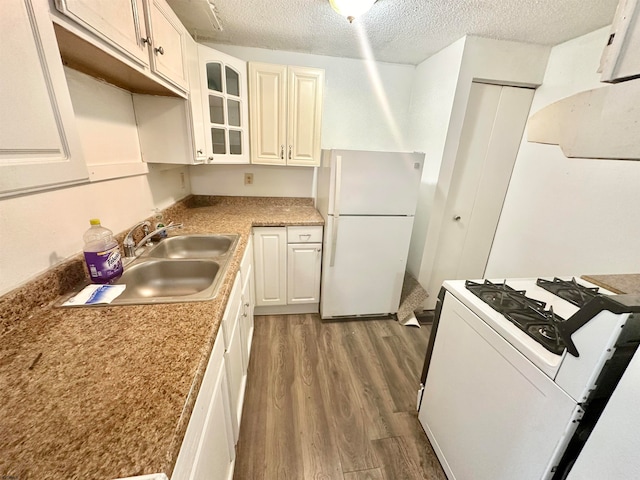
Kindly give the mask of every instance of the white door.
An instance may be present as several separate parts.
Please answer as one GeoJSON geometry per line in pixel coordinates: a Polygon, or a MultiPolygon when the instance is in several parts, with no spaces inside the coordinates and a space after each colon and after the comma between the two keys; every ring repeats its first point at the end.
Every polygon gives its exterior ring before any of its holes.
{"type": "Polygon", "coordinates": [[[426,307],[430,309],[434,308],[438,292],[444,280],[453,279],[477,279],[483,277],[506,193],[526,122],[534,91],[530,89],[484,84],[473,82],[460,143],[448,196],[445,205],[442,225],[427,290],[430,295],[426,307]]]}
{"type": "Polygon", "coordinates": [[[413,223],[413,217],[349,216],[339,218],[337,224],[333,217],[329,217],[326,225],[325,250],[323,257],[321,301],[321,314],[323,318],[343,316],[386,314],[397,312],[407,259],[407,254],[413,223]]]}
{"type": "Polygon", "coordinates": [[[288,266],[287,288],[288,296],[288,304],[299,304],[318,303],[320,294],[320,280],[321,268],[322,246],[320,243],[312,243],[308,244],[288,244],[287,262],[288,266]]]}
{"type": "Polygon", "coordinates": [[[424,157],[424,154],[408,153],[335,150],[331,152],[331,178],[329,198],[329,214],[366,215],[414,215],[416,207],[424,157]]]}

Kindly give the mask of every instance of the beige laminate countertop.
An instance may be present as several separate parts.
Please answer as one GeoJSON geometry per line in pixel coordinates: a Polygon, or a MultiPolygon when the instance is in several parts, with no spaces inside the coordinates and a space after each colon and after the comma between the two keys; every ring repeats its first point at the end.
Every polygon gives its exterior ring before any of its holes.
{"type": "Polygon", "coordinates": [[[62,294],[69,293],[66,276],[58,269],[29,284],[30,290],[17,290],[0,298],[0,478],[33,479],[107,479],[161,472],[171,475],[219,326],[252,226],[323,225],[323,220],[309,199],[256,199],[237,197],[193,197],[170,209],[165,218],[185,224],[180,234],[211,233],[239,233],[240,239],[216,298],[206,302],[110,307],[56,308],[62,294]]]}
{"type": "Polygon", "coordinates": [[[640,295],[640,274],[613,274],[611,275],[583,275],[582,278],[594,284],[607,289],[618,294],[635,294],[640,295]]]}

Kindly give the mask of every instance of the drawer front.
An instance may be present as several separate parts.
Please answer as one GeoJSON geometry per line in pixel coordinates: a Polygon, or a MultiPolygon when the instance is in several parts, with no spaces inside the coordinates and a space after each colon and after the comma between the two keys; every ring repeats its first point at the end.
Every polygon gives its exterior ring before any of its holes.
{"type": "Polygon", "coordinates": [[[322,241],[323,230],[322,226],[287,226],[287,243],[321,243],[322,241]]]}

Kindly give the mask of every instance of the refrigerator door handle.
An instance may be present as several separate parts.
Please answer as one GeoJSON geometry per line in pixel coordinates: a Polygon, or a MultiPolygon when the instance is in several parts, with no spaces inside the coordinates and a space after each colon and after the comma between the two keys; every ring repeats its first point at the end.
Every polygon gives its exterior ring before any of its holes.
{"type": "Polygon", "coordinates": [[[342,166],[342,155],[336,155],[336,174],[335,181],[334,202],[334,206],[333,210],[334,214],[334,218],[331,239],[331,246],[329,267],[333,267],[335,263],[335,256],[337,240],[339,217],[341,188],[342,166]]]}
{"type": "Polygon", "coordinates": [[[330,258],[329,267],[333,267],[335,263],[335,256],[337,240],[338,226],[339,217],[335,215],[333,222],[332,234],[331,235],[330,258]]]}

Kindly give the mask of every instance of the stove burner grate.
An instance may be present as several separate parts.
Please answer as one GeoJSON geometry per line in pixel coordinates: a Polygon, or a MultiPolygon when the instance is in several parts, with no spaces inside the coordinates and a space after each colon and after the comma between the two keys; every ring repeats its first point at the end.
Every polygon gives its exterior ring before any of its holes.
{"type": "Polygon", "coordinates": [[[555,315],[552,308],[546,309],[546,303],[527,297],[523,290],[516,290],[504,283],[494,283],[487,280],[481,283],[470,281],[465,282],[465,287],[520,329],[548,350],[559,355],[563,353],[565,346],[557,329],[556,323],[565,321],[560,317],[555,315]]]}
{"type": "Polygon", "coordinates": [[[587,287],[578,283],[573,277],[571,281],[559,279],[557,277],[552,280],[546,280],[541,278],[537,279],[536,284],[542,288],[579,307],[583,307],[591,300],[599,295],[598,291],[599,291],[598,287],[587,287]]]}

